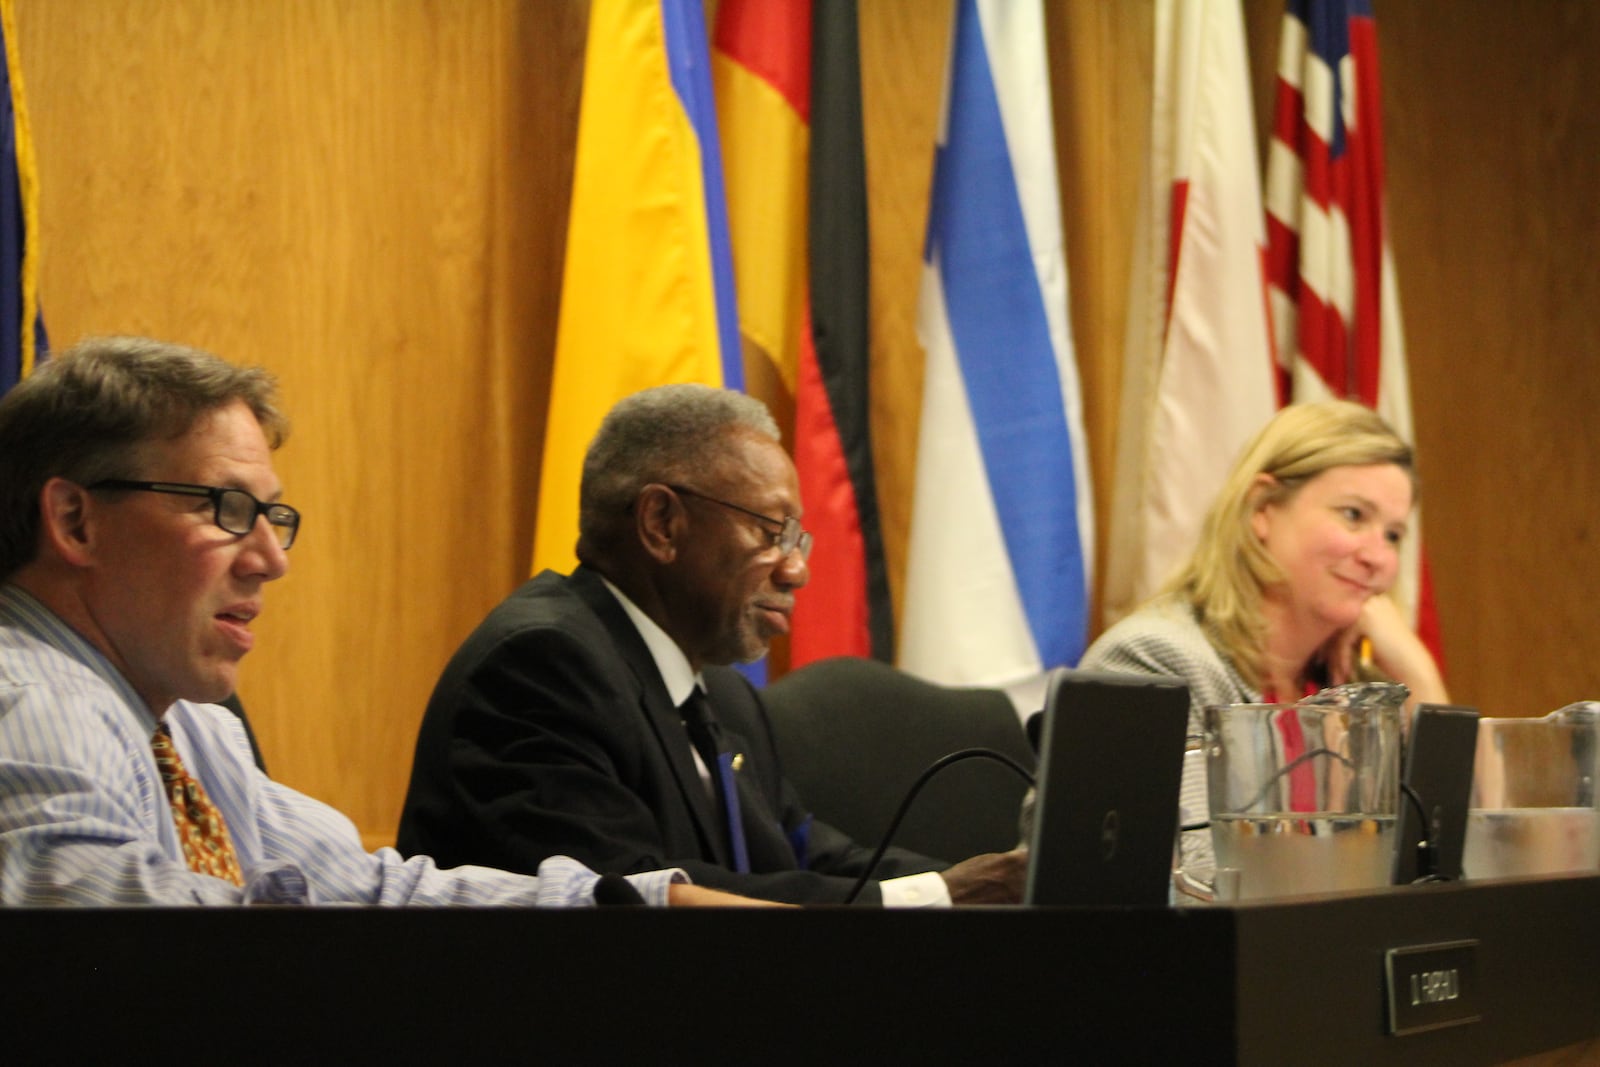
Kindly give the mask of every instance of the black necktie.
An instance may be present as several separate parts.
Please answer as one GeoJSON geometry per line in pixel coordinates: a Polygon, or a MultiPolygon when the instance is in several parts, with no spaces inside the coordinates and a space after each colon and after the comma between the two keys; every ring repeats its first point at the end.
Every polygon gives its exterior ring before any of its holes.
{"type": "Polygon", "coordinates": [[[709,702],[704,691],[696,684],[688,697],[679,708],[691,743],[697,751],[709,773],[712,782],[720,794],[719,776],[717,770],[721,748],[721,731],[711,713],[709,702]]]}
{"type": "Polygon", "coordinates": [[[700,755],[713,785],[725,840],[731,848],[736,869],[742,873],[750,870],[731,755],[726,752],[721,731],[712,713],[709,701],[704,691],[697,684],[679,709],[691,742],[700,755]]]}

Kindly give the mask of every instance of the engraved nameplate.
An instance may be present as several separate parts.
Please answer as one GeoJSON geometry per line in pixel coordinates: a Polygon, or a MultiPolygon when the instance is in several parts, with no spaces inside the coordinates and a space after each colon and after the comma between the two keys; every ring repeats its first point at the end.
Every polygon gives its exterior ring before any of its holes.
{"type": "Polygon", "coordinates": [[[1403,1035],[1476,1022],[1480,1019],[1476,971],[1476,939],[1390,949],[1385,954],[1389,1033],[1403,1035]]]}

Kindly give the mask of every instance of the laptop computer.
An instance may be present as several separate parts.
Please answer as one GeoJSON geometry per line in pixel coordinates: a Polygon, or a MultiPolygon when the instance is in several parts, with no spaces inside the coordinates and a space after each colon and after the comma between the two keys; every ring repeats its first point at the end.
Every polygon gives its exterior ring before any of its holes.
{"type": "Polygon", "coordinates": [[[1422,704],[1418,707],[1412,726],[1402,779],[1415,792],[1428,819],[1425,827],[1417,805],[1403,793],[1399,798],[1398,833],[1393,876],[1394,885],[1408,885],[1420,877],[1417,843],[1427,837],[1434,847],[1436,877],[1453,880],[1460,878],[1474,767],[1479,711],[1470,707],[1422,704]]]}
{"type": "Polygon", "coordinates": [[[1024,902],[1035,906],[1162,907],[1168,903],[1181,771],[1189,709],[1188,688],[1177,679],[1161,676],[1055,670],[1047,683],[1039,759],[1038,789],[1024,902]]]}

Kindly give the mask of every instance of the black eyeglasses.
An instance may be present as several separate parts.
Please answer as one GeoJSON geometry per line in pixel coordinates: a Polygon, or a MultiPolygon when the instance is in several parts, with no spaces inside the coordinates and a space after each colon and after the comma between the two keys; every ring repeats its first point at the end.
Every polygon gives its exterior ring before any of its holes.
{"type": "Polygon", "coordinates": [[[214,508],[214,523],[226,532],[239,536],[247,535],[253,530],[257,517],[265,517],[281,548],[287,551],[294,543],[300,522],[300,513],[287,504],[262,502],[242,489],[213,487],[194,484],[106,479],[87,486],[91,490],[130,490],[209,498],[214,508]]]}
{"type": "Polygon", "coordinates": [[[729,502],[715,498],[678,484],[666,483],[668,488],[679,494],[704,500],[743,514],[776,529],[769,529],[773,545],[778,548],[781,555],[786,556],[798,549],[803,560],[808,559],[813,545],[813,536],[801,527],[799,520],[790,515],[780,520],[729,502]]]}

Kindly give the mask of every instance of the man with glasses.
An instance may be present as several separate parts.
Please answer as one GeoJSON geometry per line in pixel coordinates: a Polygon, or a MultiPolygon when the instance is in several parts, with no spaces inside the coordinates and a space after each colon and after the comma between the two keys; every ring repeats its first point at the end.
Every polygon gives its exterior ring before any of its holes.
{"type": "MultiPolygon", "coordinates": [[[[550,855],[565,853],[603,871],[630,872],[668,864],[686,869],[697,882],[756,897],[799,903],[844,901],[869,866],[870,851],[809,816],[783,777],[759,695],[730,664],[754,661],[788,628],[796,593],[807,582],[811,535],[803,530],[797,476],[764,405],[742,394],[692,384],[653,388],[623,400],[606,416],[585,456],[580,489],[578,567],[570,577],[544,571],[497,606],[448,663],[425,713],[399,835],[402,852],[432,854],[442,863],[477,863],[529,871],[550,855]]],[[[994,903],[1018,899],[1024,869],[1019,853],[976,857],[954,867],[901,850],[891,850],[860,899],[888,904],[994,903]]]]}
{"type": "MultiPolygon", "coordinates": [[[[553,858],[532,877],[482,869],[442,871],[426,858],[403,859],[393,850],[366,853],[353,823],[329,807],[273,782],[256,768],[240,720],[211,704],[233,693],[239,661],[251,650],[265,585],[285,574],[301,520],[296,509],[282,502],[270,456],[288,432],[265,370],[234,367],[206,353],[140,338],[88,341],[46,363],[0,401],[0,904],[481,904],[592,905],[599,876],[571,859],[553,858]]],[[[682,883],[682,873],[658,870],[632,879],[648,903],[731,903],[735,898],[682,883]]]]}

